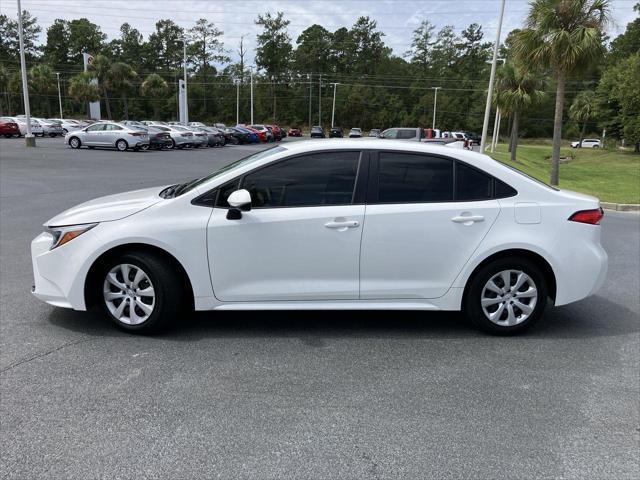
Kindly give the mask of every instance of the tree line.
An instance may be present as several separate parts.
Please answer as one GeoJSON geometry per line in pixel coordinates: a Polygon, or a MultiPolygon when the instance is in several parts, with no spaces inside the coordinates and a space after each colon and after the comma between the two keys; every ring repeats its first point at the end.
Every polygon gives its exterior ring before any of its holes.
{"type": "MultiPolygon", "coordinates": [[[[334,87],[336,91],[336,124],[346,127],[381,128],[392,126],[431,126],[433,121],[434,87],[438,87],[436,127],[448,130],[481,131],[493,43],[475,22],[458,33],[452,25],[437,29],[425,19],[414,32],[408,51],[396,56],[385,42],[385,35],[370,17],[360,17],[353,25],[332,31],[314,23],[293,40],[288,30],[289,22],[281,11],[257,16],[254,80],[254,120],[289,125],[330,124],[334,87]]],[[[142,118],[176,119],[178,115],[177,84],[182,75],[184,38],[187,44],[190,120],[236,122],[236,94],[240,96],[240,122],[248,122],[250,70],[243,38],[234,46],[223,43],[224,33],[212,22],[202,17],[188,30],[169,19],[159,20],[146,38],[129,23],[122,24],[118,38],[108,39],[99,26],[86,19],[56,20],[47,29],[44,44],[38,42],[42,30],[36,18],[25,10],[23,20],[33,115],[57,116],[57,71],[60,75],[65,117],[85,117],[87,101],[101,100],[103,116],[115,119],[142,118]],[[83,73],[82,52],[95,56],[89,72],[83,73]],[[236,50],[235,61],[230,60],[232,48],[236,50]]],[[[640,82],[640,17],[628,24],[625,33],[612,40],[604,34],[609,18],[609,0],[534,0],[523,27],[508,34],[501,46],[495,100],[509,120],[503,131],[509,133],[514,157],[518,137],[559,137],[580,137],[599,134],[606,128],[607,137],[636,143],[640,140],[640,100],[637,86],[640,82]]],[[[22,112],[16,21],[2,14],[0,18],[0,110],[12,114],[22,112]]]]}

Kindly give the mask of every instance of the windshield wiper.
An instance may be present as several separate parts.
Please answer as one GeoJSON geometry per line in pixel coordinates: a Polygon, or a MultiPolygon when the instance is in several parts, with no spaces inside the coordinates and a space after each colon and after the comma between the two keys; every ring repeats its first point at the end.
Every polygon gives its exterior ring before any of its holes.
{"type": "Polygon", "coordinates": [[[167,187],[161,191],[159,195],[163,198],[167,199],[168,198],[173,198],[175,195],[176,190],[180,187],[181,187],[181,184],[176,184],[168,187],[167,187]]]}

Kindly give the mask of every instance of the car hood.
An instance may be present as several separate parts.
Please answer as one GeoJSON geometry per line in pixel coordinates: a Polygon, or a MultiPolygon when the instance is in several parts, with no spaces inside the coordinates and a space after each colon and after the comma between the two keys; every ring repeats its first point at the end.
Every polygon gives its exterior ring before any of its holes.
{"type": "Polygon", "coordinates": [[[75,206],[57,215],[46,222],[44,226],[61,226],[110,221],[118,220],[134,214],[151,206],[163,200],[159,195],[164,187],[153,187],[149,188],[127,192],[101,197],[75,206]]]}

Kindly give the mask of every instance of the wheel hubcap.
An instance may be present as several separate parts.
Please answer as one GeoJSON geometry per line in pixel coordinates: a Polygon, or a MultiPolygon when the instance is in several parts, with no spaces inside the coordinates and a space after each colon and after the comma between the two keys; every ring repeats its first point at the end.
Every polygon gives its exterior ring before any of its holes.
{"type": "Polygon", "coordinates": [[[520,324],[528,318],[534,310],[537,302],[538,293],[534,281],[525,273],[519,270],[505,270],[494,275],[484,286],[481,296],[481,306],[486,317],[495,324],[501,326],[512,326],[520,324]]]}
{"type": "Polygon", "coordinates": [[[103,295],[106,306],[112,315],[119,321],[128,325],[137,325],[147,321],[153,311],[155,304],[155,293],[154,288],[148,276],[140,267],[130,264],[121,264],[112,268],[106,275],[103,286],[103,295]]]}

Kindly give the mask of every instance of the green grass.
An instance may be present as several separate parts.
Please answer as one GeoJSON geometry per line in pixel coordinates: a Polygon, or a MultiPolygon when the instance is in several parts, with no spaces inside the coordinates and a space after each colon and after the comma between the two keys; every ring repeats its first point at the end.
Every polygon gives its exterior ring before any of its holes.
{"type": "MultiPolygon", "coordinates": [[[[561,148],[561,156],[572,156],[573,159],[560,165],[560,188],[568,189],[593,195],[605,202],[640,204],[640,155],[630,151],[595,149],[583,149],[561,148]]],[[[492,157],[515,167],[536,178],[548,183],[550,176],[550,161],[551,149],[550,145],[532,144],[519,144],[517,151],[517,162],[510,162],[506,144],[499,144],[496,150],[493,154],[487,151],[492,157]]]]}

